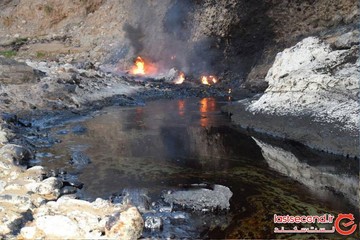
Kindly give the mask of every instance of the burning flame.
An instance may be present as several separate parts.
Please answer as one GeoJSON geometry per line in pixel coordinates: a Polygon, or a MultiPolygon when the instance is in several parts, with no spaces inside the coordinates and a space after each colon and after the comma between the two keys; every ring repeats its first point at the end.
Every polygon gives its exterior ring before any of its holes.
{"type": "Polygon", "coordinates": [[[209,85],[214,84],[218,82],[217,78],[215,76],[209,75],[211,76],[202,76],[201,79],[202,84],[207,85],[209,85]]]}
{"type": "Polygon", "coordinates": [[[185,74],[182,72],[180,72],[178,77],[175,79],[174,83],[177,84],[182,84],[184,82],[185,78],[185,74]]]}
{"type": "Polygon", "coordinates": [[[143,59],[139,56],[140,57],[137,57],[135,61],[135,64],[132,68],[130,72],[132,73],[130,74],[139,75],[145,75],[145,63],[143,59]]]}
{"type": "Polygon", "coordinates": [[[131,68],[130,73],[134,75],[154,75],[157,73],[157,69],[155,65],[149,62],[145,61],[142,57],[138,56],[135,61],[134,64],[135,65],[131,68]]]}

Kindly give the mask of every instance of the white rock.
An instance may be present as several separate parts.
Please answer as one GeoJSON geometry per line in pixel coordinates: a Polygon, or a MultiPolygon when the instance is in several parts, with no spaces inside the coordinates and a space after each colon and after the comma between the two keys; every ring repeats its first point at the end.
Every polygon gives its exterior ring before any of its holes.
{"type": "Polygon", "coordinates": [[[309,37],[300,42],[293,47],[289,48],[278,54],[272,67],[268,72],[265,80],[270,84],[262,97],[257,101],[249,106],[249,111],[261,111],[273,114],[286,115],[297,115],[306,112],[310,113],[321,121],[332,122],[336,121],[343,123],[343,127],[349,129],[357,129],[359,112],[359,86],[360,62],[357,56],[359,49],[358,45],[347,50],[341,50],[333,51],[328,44],[323,43],[320,39],[313,37],[309,37]],[[356,63],[352,62],[352,59],[357,59],[356,63]]]}
{"type": "Polygon", "coordinates": [[[35,182],[31,182],[31,183],[25,185],[26,189],[28,189],[28,190],[36,193],[43,196],[44,197],[49,200],[53,200],[57,199],[60,195],[60,191],[59,190],[62,186],[62,182],[58,179],[54,177],[51,177],[46,179],[39,183],[35,182]]]}
{"type": "Polygon", "coordinates": [[[43,231],[46,236],[47,239],[53,238],[62,239],[69,239],[78,238],[82,236],[84,236],[84,234],[77,225],[76,222],[65,216],[59,215],[51,216],[48,215],[37,218],[35,221],[36,226],[39,230],[43,231]]]}
{"type": "Polygon", "coordinates": [[[35,227],[23,227],[21,230],[20,235],[25,239],[35,239],[37,234],[37,231],[35,227]]]}
{"type": "Polygon", "coordinates": [[[130,207],[125,211],[121,212],[121,213],[118,220],[112,225],[110,229],[106,229],[106,235],[108,238],[123,239],[137,239],[141,236],[143,227],[144,226],[144,222],[141,215],[137,209],[136,207],[130,207]]]}
{"type": "Polygon", "coordinates": [[[1,130],[0,128],[0,144],[3,144],[8,142],[7,136],[6,132],[2,131],[1,130]]]}
{"type": "Polygon", "coordinates": [[[45,168],[41,166],[35,166],[26,170],[26,179],[30,180],[34,180],[38,182],[44,179],[43,178],[43,177],[46,173],[45,168]]]}
{"type": "Polygon", "coordinates": [[[161,218],[159,217],[147,217],[145,221],[145,228],[152,229],[161,229],[163,226],[163,222],[161,218]]]}
{"type": "Polygon", "coordinates": [[[90,214],[89,212],[81,211],[82,210],[78,210],[76,211],[72,211],[68,214],[67,215],[70,219],[74,219],[74,221],[76,221],[77,226],[86,233],[89,233],[98,228],[99,224],[99,218],[98,216],[94,214],[90,214]]]}

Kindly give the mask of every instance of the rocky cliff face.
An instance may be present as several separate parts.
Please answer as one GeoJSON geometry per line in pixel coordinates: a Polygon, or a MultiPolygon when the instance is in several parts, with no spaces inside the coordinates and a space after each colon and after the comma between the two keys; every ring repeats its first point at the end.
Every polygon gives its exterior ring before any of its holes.
{"type": "Polygon", "coordinates": [[[204,1],[181,1],[177,0],[155,1],[118,1],[96,0],[59,1],[51,0],[44,1],[6,0],[0,4],[1,13],[0,26],[0,44],[21,48],[19,56],[48,57],[60,58],[66,56],[68,60],[90,58],[97,61],[116,63],[120,61],[121,66],[126,66],[136,55],[141,53],[156,61],[167,62],[169,56],[178,55],[177,64],[190,72],[203,71],[213,71],[222,75],[225,80],[235,80],[240,83],[247,79],[246,86],[265,90],[266,84],[263,80],[274,59],[276,53],[309,35],[316,35],[328,38],[338,35],[347,28],[353,28],[358,19],[358,5],[356,0],[327,1],[301,0],[294,1],[266,0],[244,1],[229,0],[223,1],[208,0],[204,1]],[[18,44],[21,38],[29,38],[24,42],[18,44]]]}
{"type": "Polygon", "coordinates": [[[329,45],[322,42],[317,38],[311,37],[305,39],[297,44],[293,47],[289,48],[278,54],[273,65],[270,69],[265,79],[269,85],[263,96],[248,108],[252,111],[264,111],[271,114],[288,115],[302,115],[305,113],[310,113],[320,121],[329,122],[337,122],[342,123],[342,127],[354,130],[358,129],[359,104],[358,101],[360,88],[359,83],[360,71],[359,73],[360,62],[358,58],[359,52],[359,46],[355,45],[349,49],[332,51],[329,45]]]}
{"type": "Polygon", "coordinates": [[[265,79],[269,85],[264,94],[257,99],[250,101],[241,101],[237,104],[227,106],[225,110],[233,114],[232,118],[237,124],[300,142],[311,147],[338,154],[353,156],[358,156],[359,152],[359,89],[359,41],[358,32],[354,31],[339,37],[332,43],[342,50],[333,50],[330,45],[314,37],[307,38],[278,54],[273,65],[268,72],[265,79]],[[357,36],[353,39],[349,36],[357,36]]]}

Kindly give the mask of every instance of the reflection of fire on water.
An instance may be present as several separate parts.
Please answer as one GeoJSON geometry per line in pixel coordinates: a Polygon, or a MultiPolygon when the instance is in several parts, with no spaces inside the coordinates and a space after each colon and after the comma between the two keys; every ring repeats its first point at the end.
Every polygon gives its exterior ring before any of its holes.
{"type": "Polygon", "coordinates": [[[217,78],[215,76],[209,75],[211,76],[202,76],[201,79],[202,84],[207,85],[209,85],[214,84],[218,82],[217,78]]]}
{"type": "Polygon", "coordinates": [[[183,116],[185,112],[185,101],[183,100],[178,100],[178,114],[181,116],[183,116]]]}
{"type": "Polygon", "coordinates": [[[232,89],[230,89],[232,88],[228,89],[228,101],[231,101],[232,99],[232,94],[231,96],[232,92],[232,89]]]}
{"type": "MultiPolygon", "coordinates": [[[[216,107],[216,102],[214,98],[203,98],[200,102],[200,112],[203,113],[208,113],[214,111],[215,111],[216,107]]],[[[206,127],[209,125],[209,121],[207,117],[208,116],[202,115],[200,120],[200,124],[202,127],[206,127]]]]}

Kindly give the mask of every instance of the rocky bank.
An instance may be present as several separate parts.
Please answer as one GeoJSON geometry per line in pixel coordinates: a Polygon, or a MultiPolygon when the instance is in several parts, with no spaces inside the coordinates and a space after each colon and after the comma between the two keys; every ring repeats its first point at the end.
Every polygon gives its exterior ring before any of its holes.
{"type": "Polygon", "coordinates": [[[359,156],[359,53],[359,31],[354,31],[345,34],[334,40],[333,44],[335,48],[315,37],[306,38],[294,46],[278,54],[265,79],[269,85],[264,94],[256,99],[243,101],[223,108],[232,115],[232,119],[243,127],[250,128],[302,143],[308,146],[329,152],[349,156],[359,156]]]}
{"type": "Polygon", "coordinates": [[[60,178],[52,176],[51,172],[48,171],[42,167],[38,166],[27,169],[23,166],[31,159],[31,152],[24,147],[12,144],[5,144],[0,150],[0,169],[1,173],[0,186],[0,214],[1,218],[0,231],[0,236],[7,238],[18,237],[22,239],[31,239],[44,238],[59,239],[90,238],[103,239],[101,238],[134,239],[140,237],[144,223],[142,217],[136,208],[129,205],[117,204],[113,204],[106,200],[98,199],[91,203],[86,201],[75,199],[75,195],[70,194],[76,192],[76,188],[67,186],[60,178]]]}

